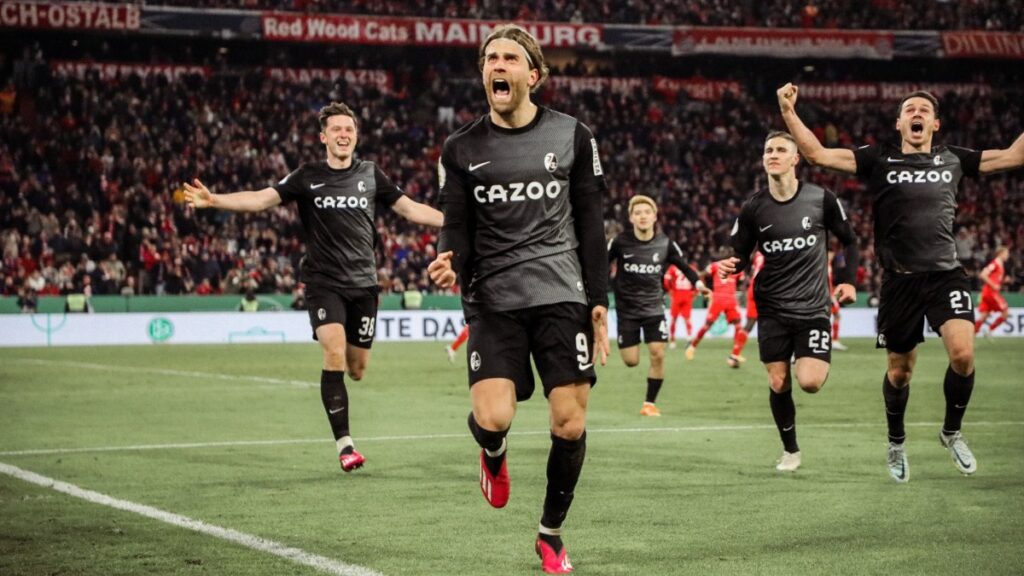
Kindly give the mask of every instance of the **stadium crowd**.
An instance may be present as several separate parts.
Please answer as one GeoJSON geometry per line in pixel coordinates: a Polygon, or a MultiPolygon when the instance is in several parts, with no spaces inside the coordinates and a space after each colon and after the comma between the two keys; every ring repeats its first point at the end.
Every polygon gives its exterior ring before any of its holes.
{"type": "MultiPolygon", "coordinates": [[[[398,72],[390,90],[352,82],[293,84],[253,71],[220,71],[170,80],[162,75],[107,80],[92,72],[82,77],[56,75],[38,55],[0,64],[0,174],[0,285],[3,295],[90,292],[94,294],[196,294],[294,291],[303,247],[295,208],[286,205],[262,214],[238,215],[214,211],[194,213],[181,202],[181,182],[198,177],[217,192],[262,188],[277,181],[303,162],[323,159],[314,111],[331,99],[351,103],[361,114],[359,156],[376,162],[413,199],[436,205],[436,162],[449,132],[484,112],[476,78],[454,77],[440,64],[398,72]]],[[[745,91],[710,102],[662,93],[645,84],[626,92],[545,88],[540,100],[553,108],[571,111],[593,128],[600,144],[610,189],[606,207],[606,232],[609,237],[623,230],[628,197],[641,192],[655,197],[661,207],[660,224],[701,266],[719,254],[743,199],[764,182],[760,158],[765,132],[782,126],[773,97],[753,96],[764,79],[754,76],[745,91]]],[[[960,257],[970,272],[980,270],[999,243],[1011,246],[1012,290],[1021,290],[1024,277],[1024,185],[1020,173],[964,182],[956,234],[960,257]]],[[[942,94],[943,142],[976,147],[1004,147],[1024,128],[1020,93],[998,93],[978,99],[942,94]]],[[[384,291],[433,290],[424,269],[434,255],[435,232],[408,224],[387,212],[378,216],[380,285],[384,291]]],[[[827,104],[801,101],[802,115],[828,147],[867,144],[894,133],[895,103],[882,102],[827,104]]],[[[876,293],[881,279],[871,244],[871,201],[858,181],[804,167],[798,174],[833,188],[850,206],[862,246],[859,288],[876,293]]]]}
{"type": "Polygon", "coordinates": [[[868,2],[848,2],[840,0],[779,0],[751,1],[715,0],[678,2],[667,0],[641,2],[633,0],[532,0],[511,3],[494,0],[417,0],[413,1],[387,0],[243,0],[239,2],[224,0],[158,0],[151,2],[136,2],[143,4],[330,13],[528,21],[557,21],[659,25],[742,26],[789,28],[899,29],[908,30],[1024,30],[1024,6],[1016,0],[872,0],[868,2]]]}

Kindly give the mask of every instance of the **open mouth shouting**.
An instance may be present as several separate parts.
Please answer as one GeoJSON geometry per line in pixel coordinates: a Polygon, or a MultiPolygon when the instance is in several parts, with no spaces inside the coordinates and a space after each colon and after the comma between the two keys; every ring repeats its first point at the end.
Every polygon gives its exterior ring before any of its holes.
{"type": "Polygon", "coordinates": [[[911,133],[918,136],[922,135],[924,131],[924,122],[918,119],[911,120],[910,129],[911,133]]]}
{"type": "Polygon", "coordinates": [[[512,96],[510,83],[504,79],[493,79],[491,82],[491,90],[493,98],[496,102],[510,102],[512,96]]]}

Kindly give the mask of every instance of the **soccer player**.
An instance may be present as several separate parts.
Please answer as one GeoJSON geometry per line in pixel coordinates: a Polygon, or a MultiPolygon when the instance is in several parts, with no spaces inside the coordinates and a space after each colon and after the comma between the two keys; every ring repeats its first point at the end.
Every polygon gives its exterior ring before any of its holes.
{"type": "Polygon", "coordinates": [[[975,323],[975,334],[984,327],[989,334],[993,331],[1009,317],[1009,307],[1004,297],[1000,294],[1005,275],[1005,263],[1009,257],[1009,251],[1007,247],[1000,246],[996,249],[994,259],[982,269],[978,276],[983,282],[981,300],[978,309],[980,316],[975,323]],[[998,313],[996,320],[990,325],[986,327],[986,323],[989,315],[994,312],[998,313]]]}
{"type": "Polygon", "coordinates": [[[465,324],[455,340],[449,345],[445,345],[445,351],[450,363],[454,363],[455,361],[457,350],[465,343],[469,336],[469,326],[465,324]]]}
{"type": "Polygon", "coordinates": [[[763,268],[764,264],[764,256],[760,250],[755,250],[750,260],[750,274],[748,284],[746,291],[746,323],[743,329],[749,334],[757,324],[758,320],[758,312],[755,293],[755,286],[758,275],[763,268]]]}
{"type": "Polygon", "coordinates": [[[460,128],[445,142],[439,167],[440,198],[446,221],[440,235],[440,255],[427,267],[433,281],[446,289],[459,279],[464,312],[470,327],[468,350],[469,380],[472,405],[468,426],[480,447],[480,488],[489,504],[497,509],[506,505],[510,492],[506,438],[519,402],[531,397],[535,387],[529,357],[533,357],[549,406],[552,442],[547,465],[547,489],[535,547],[546,573],[567,574],[573,570],[560,535],[583,464],[586,446],[585,417],[590,390],[596,381],[594,362],[607,362],[607,297],[608,265],[603,222],[603,196],[606,190],[597,144],[589,129],[573,117],[534,104],[529,97],[545,80],[549,72],[536,39],[524,29],[512,24],[496,27],[479,48],[479,64],[490,113],[460,128]]]}
{"type": "Polygon", "coordinates": [[[738,287],[737,283],[743,279],[743,274],[729,275],[719,275],[720,262],[713,262],[705,269],[705,273],[712,283],[712,291],[711,300],[705,323],[685,350],[685,357],[688,361],[693,359],[697,347],[720,315],[724,314],[728,323],[734,326],[733,349],[726,362],[730,367],[738,368],[745,360],[741,352],[748,338],[748,334],[740,323],[741,319],[736,296],[738,287]]]}
{"type": "Polygon", "coordinates": [[[622,359],[629,368],[639,365],[639,344],[642,336],[650,355],[646,397],[640,411],[640,415],[656,417],[661,415],[655,401],[664,381],[664,366],[665,344],[669,336],[664,312],[663,269],[666,264],[673,264],[702,293],[708,292],[697,272],[689,267],[678,244],[656,230],[657,206],[652,198],[638,194],[631,198],[628,205],[629,220],[633,226],[632,230],[625,231],[608,243],[608,260],[616,263],[617,273],[614,291],[618,324],[618,343],[622,359]]]}
{"type": "Polygon", "coordinates": [[[410,199],[373,163],[353,158],[358,139],[357,113],[343,103],[332,103],[319,110],[320,141],[325,147],[326,161],[304,164],[275,185],[255,191],[215,194],[197,179],[184,185],[186,201],[196,208],[212,208],[240,212],[260,212],[287,202],[296,202],[307,241],[307,253],[302,262],[301,275],[306,288],[306,302],[314,338],[322,347],[321,399],[335,438],[342,470],[349,472],[364,465],[365,459],[355,448],[349,429],[349,399],[344,379],[346,373],[354,380],[360,380],[367,366],[374,335],[378,301],[374,221],[376,209],[384,205],[414,223],[438,227],[442,225],[442,213],[410,199]]]}
{"type": "Polygon", "coordinates": [[[933,137],[940,128],[939,103],[931,93],[917,90],[900,100],[895,126],[900,136],[900,145],[869,145],[856,150],[825,148],[799,118],[795,110],[799,88],[789,83],[777,91],[783,119],[798,143],[801,155],[813,164],[855,175],[865,181],[874,201],[874,248],[884,272],[880,298],[876,347],[887,349],[888,365],[883,384],[889,438],[888,472],[899,483],[910,479],[905,447],[904,418],[918,343],[922,342],[925,317],[942,339],[950,362],[943,381],[946,405],[944,422],[938,438],[948,450],[957,469],[964,474],[974,474],[978,464],[961,433],[961,425],[974,385],[974,316],[969,279],[958,261],[953,232],[959,179],[1024,167],[1024,133],[1007,149],[977,150],[933,144],[933,137]]]}
{"type": "Polygon", "coordinates": [[[670,311],[669,344],[670,349],[676,349],[676,335],[677,319],[682,318],[685,326],[687,339],[691,337],[692,329],[691,318],[693,301],[696,291],[693,283],[675,266],[670,266],[664,278],[664,286],[670,295],[671,305],[670,311]]]}
{"type": "MultiPolygon", "coordinates": [[[[764,255],[764,263],[756,284],[756,296],[760,313],[758,340],[760,357],[767,371],[770,389],[769,403],[784,449],[775,469],[791,473],[801,466],[801,453],[797,441],[791,384],[793,371],[801,388],[808,393],[818,393],[828,377],[831,356],[830,335],[830,312],[831,296],[829,288],[827,250],[829,231],[837,236],[846,247],[846,253],[854,264],[858,255],[856,237],[837,198],[827,189],[797,179],[795,169],[799,161],[796,143],[788,132],[773,131],[767,135],[762,161],[768,177],[768,190],[757,191],[743,206],[732,231],[733,257],[720,261],[717,271],[724,276],[744,269],[756,244],[764,255]],[[790,356],[796,356],[795,365],[791,371],[790,356]]],[[[847,274],[833,294],[843,303],[856,300],[853,274],[847,274]]],[[[854,266],[843,269],[848,272],[855,270],[854,266]]]]}

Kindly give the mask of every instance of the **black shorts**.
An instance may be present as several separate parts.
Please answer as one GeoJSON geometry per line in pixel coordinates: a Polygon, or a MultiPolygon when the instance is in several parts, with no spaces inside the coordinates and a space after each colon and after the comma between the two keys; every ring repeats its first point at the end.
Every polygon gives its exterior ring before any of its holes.
{"type": "Polygon", "coordinates": [[[468,361],[470,386],[481,380],[492,378],[504,378],[514,381],[518,402],[532,397],[535,386],[530,360],[532,356],[543,385],[545,398],[556,387],[584,381],[596,384],[596,375],[592,353],[593,328],[588,307],[577,303],[558,303],[518,310],[501,312],[485,312],[469,318],[468,361]]]}
{"type": "Polygon", "coordinates": [[[765,315],[758,319],[758,344],[762,363],[779,362],[789,362],[792,357],[800,358],[811,357],[831,363],[831,323],[829,318],[790,318],[765,315]]]}
{"type": "Polygon", "coordinates": [[[961,268],[955,270],[906,274],[885,272],[882,281],[879,307],[876,346],[897,353],[908,353],[924,340],[924,319],[927,318],[932,329],[938,332],[943,324],[950,319],[959,318],[974,322],[974,313],[970,281],[965,271],[961,268]]]}
{"type": "Polygon", "coordinates": [[[617,341],[620,348],[627,348],[638,345],[641,340],[641,332],[642,330],[644,343],[661,342],[667,342],[669,335],[666,321],[664,316],[654,316],[646,318],[634,319],[619,318],[617,323],[618,337],[617,341]]]}
{"type": "Polygon", "coordinates": [[[306,285],[306,304],[313,333],[313,339],[317,340],[316,329],[321,326],[334,323],[344,325],[347,344],[360,348],[370,349],[373,343],[378,303],[378,287],[354,288],[328,288],[306,285]]]}

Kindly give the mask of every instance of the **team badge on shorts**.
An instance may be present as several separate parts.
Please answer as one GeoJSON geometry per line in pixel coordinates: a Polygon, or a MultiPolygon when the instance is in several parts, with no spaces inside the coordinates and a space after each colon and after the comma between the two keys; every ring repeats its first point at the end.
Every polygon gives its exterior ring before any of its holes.
{"type": "Polygon", "coordinates": [[[479,370],[481,366],[482,362],[481,356],[477,351],[473,351],[470,357],[470,367],[474,372],[479,370]]]}
{"type": "Polygon", "coordinates": [[[317,316],[320,321],[324,321],[327,315],[327,311],[323,308],[319,308],[317,312],[317,316]]]}
{"type": "Polygon", "coordinates": [[[885,347],[887,343],[885,335],[881,333],[877,335],[877,346],[880,347],[885,347]]]}

